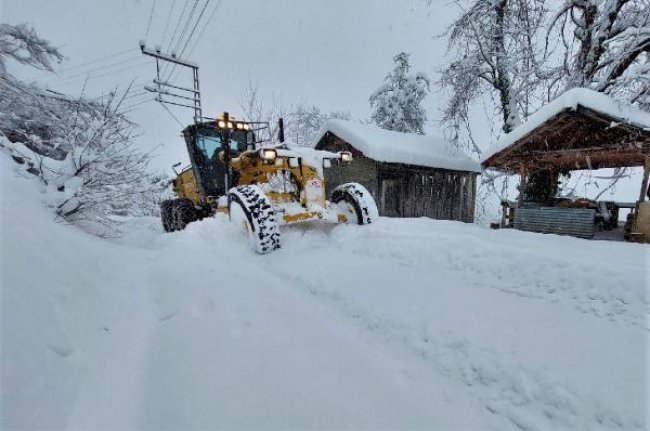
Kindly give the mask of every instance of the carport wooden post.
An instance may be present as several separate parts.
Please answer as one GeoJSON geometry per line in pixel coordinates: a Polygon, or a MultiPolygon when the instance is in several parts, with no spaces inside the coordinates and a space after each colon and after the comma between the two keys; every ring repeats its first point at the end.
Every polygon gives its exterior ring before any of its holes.
{"type": "Polygon", "coordinates": [[[520,185],[519,187],[520,191],[518,199],[518,207],[521,207],[523,205],[524,197],[524,190],[526,186],[527,182],[527,170],[526,166],[522,164],[520,168],[520,185]]]}
{"type": "Polygon", "coordinates": [[[648,187],[648,185],[650,174],[650,156],[646,156],[645,158],[644,167],[644,172],[641,187],[640,193],[639,202],[643,202],[645,199],[648,187]]]}

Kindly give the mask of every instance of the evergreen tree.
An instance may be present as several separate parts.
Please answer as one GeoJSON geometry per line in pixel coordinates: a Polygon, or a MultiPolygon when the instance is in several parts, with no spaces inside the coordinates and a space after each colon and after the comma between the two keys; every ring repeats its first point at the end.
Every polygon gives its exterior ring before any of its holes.
{"type": "Polygon", "coordinates": [[[409,54],[401,52],[394,57],[395,67],[385,78],[385,83],[381,86],[370,96],[369,101],[373,110],[372,119],[379,127],[389,130],[411,133],[424,134],[423,128],[426,121],[426,110],[420,105],[429,91],[429,79],[424,73],[410,74],[409,54]]]}

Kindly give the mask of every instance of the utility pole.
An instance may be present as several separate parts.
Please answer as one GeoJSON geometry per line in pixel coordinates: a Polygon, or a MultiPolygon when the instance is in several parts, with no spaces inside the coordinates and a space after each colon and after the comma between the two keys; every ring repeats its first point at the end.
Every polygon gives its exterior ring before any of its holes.
{"type": "Polygon", "coordinates": [[[166,104],[190,108],[194,110],[194,122],[197,123],[201,121],[202,115],[201,99],[198,72],[199,66],[189,61],[178,58],[174,55],[162,54],[159,47],[154,50],[148,49],[142,41],[139,46],[143,54],[152,57],[156,59],[156,79],[152,80],[155,86],[144,86],[145,90],[152,92],[157,94],[156,101],[166,104]],[[178,86],[164,80],[161,76],[161,62],[167,62],[191,69],[193,81],[193,88],[189,88],[178,86]],[[178,94],[178,92],[187,92],[184,94],[178,94]]]}

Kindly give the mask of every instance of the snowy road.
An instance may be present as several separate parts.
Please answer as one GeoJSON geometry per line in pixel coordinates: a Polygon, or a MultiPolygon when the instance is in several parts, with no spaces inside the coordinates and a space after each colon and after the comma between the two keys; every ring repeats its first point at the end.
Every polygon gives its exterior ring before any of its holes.
{"type": "Polygon", "coordinates": [[[24,199],[35,186],[2,170],[2,428],[142,428],[165,429],[244,428],[633,429],[647,426],[648,246],[600,242],[514,232],[495,232],[460,223],[385,219],[370,227],[346,226],[284,229],[283,249],[266,257],[251,254],[228,223],[219,218],[192,225],[184,232],[163,235],[155,219],[134,220],[129,234],[121,240],[102,240],[53,222],[41,203],[24,199]]]}

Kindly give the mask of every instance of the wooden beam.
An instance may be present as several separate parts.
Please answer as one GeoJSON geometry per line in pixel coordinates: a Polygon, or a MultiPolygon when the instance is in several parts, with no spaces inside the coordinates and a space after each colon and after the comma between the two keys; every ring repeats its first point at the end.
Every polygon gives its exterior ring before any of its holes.
{"type": "MultiPolygon", "coordinates": [[[[560,161],[549,158],[547,153],[565,155],[576,153],[582,155],[582,161],[577,159],[580,165],[584,165],[586,153],[601,152],[617,153],[627,146],[627,151],[638,153],[627,160],[617,156],[612,158],[606,157],[598,158],[602,167],[621,167],[642,165],[644,156],[650,154],[650,132],[635,125],[623,123],[591,110],[580,107],[577,112],[569,109],[559,113],[545,122],[510,146],[501,150],[483,163],[484,167],[505,170],[511,169],[521,163],[550,163],[570,168],[575,165],[576,159],[568,157],[560,161]],[[622,165],[614,164],[615,161],[621,161],[622,165]],[[531,155],[542,157],[536,160],[531,155]],[[609,159],[610,163],[604,163],[609,159]]],[[[596,157],[588,154],[596,166],[596,157]]]]}
{"type": "Polygon", "coordinates": [[[577,148],[543,151],[545,150],[535,150],[523,153],[521,155],[528,155],[532,157],[540,156],[561,155],[577,154],[580,155],[589,155],[593,152],[599,152],[605,154],[624,152],[629,152],[637,154],[643,154],[643,149],[637,145],[632,143],[628,144],[616,145],[611,147],[601,146],[597,147],[577,148]]]}
{"type": "Polygon", "coordinates": [[[524,200],[524,190],[526,186],[527,182],[527,170],[526,166],[522,164],[520,170],[520,191],[518,199],[518,207],[522,207],[524,200]]]}
{"type": "Polygon", "coordinates": [[[648,188],[648,184],[650,175],[650,157],[646,157],[644,165],[644,172],[642,180],[640,193],[639,202],[643,202],[645,200],[648,188]]]}

